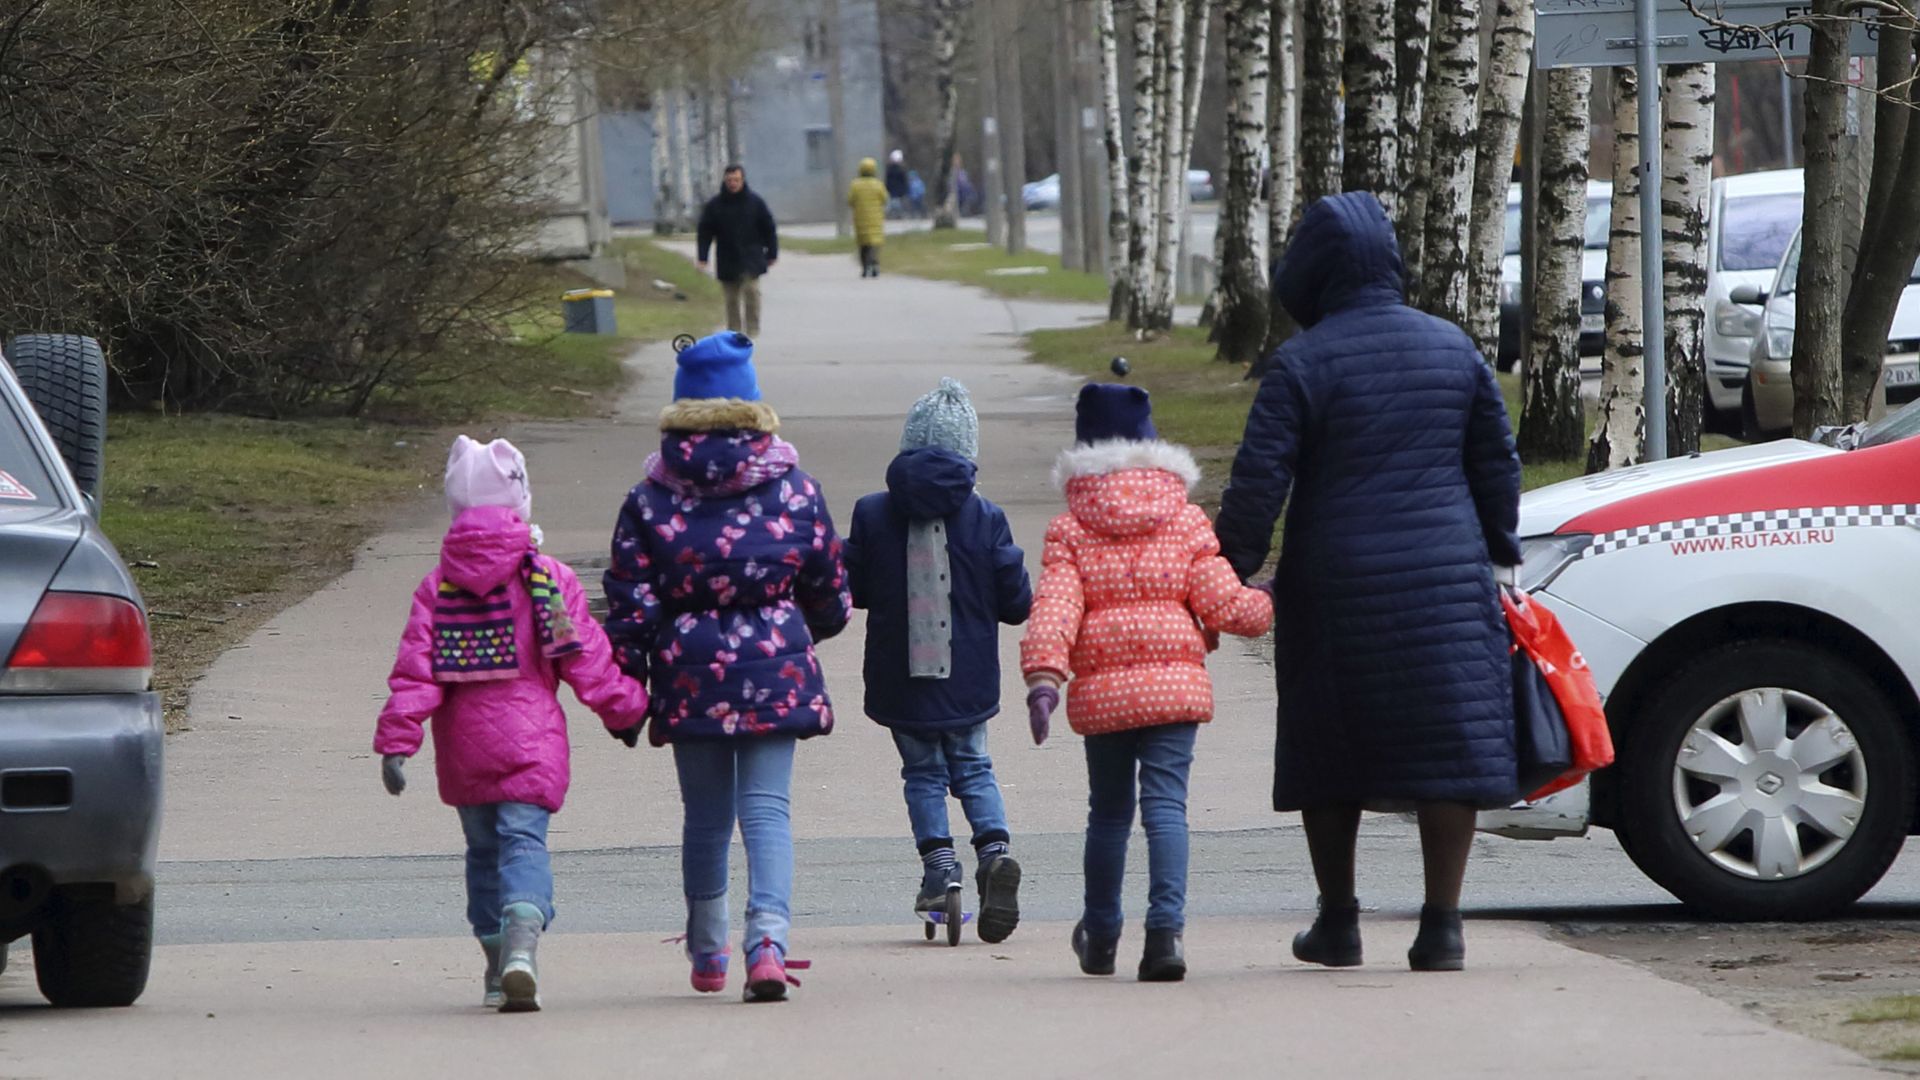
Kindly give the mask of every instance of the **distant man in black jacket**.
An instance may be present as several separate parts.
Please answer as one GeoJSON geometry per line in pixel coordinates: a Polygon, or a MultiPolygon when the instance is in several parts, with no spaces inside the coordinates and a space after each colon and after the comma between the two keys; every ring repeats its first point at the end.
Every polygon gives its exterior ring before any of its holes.
{"type": "Polygon", "coordinates": [[[775,221],[765,202],[747,186],[742,166],[735,164],[725,169],[722,191],[707,203],[700,218],[697,235],[699,268],[706,270],[711,249],[717,249],[716,275],[725,292],[728,329],[758,338],[761,302],[759,280],[777,262],[778,242],[775,221]]]}

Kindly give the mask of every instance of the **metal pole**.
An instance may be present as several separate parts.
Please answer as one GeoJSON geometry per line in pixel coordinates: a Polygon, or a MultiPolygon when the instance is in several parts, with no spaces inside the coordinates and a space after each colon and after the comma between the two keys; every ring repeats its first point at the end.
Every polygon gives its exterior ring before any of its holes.
{"type": "Polygon", "coordinates": [[[1794,139],[1792,80],[1782,64],[1779,74],[1782,143],[1784,152],[1784,164],[1786,168],[1794,168],[1796,162],[1794,139]]]}
{"type": "Polygon", "coordinates": [[[1664,350],[1664,300],[1663,233],[1661,219],[1661,142],[1660,71],[1657,59],[1657,20],[1655,0],[1636,0],[1639,123],[1642,281],[1643,301],[1643,352],[1645,363],[1645,399],[1646,461],[1659,461],[1667,456],[1667,377],[1664,350]]]}

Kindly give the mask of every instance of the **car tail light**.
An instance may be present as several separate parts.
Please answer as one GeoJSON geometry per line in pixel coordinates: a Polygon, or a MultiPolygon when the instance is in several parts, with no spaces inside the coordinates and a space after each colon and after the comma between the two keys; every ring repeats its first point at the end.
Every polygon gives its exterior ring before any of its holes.
{"type": "Polygon", "coordinates": [[[49,592],[44,596],[21,635],[0,678],[0,692],[27,693],[105,693],[145,691],[151,681],[152,651],[145,617],[136,605],[123,598],[87,593],[49,592]]]}

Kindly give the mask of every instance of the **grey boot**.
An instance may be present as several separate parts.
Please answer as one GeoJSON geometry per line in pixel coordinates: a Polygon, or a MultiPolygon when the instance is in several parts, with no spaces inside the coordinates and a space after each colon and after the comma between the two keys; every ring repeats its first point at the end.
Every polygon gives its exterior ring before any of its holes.
{"type": "Polygon", "coordinates": [[[504,1002],[506,998],[501,988],[502,946],[502,938],[500,934],[484,935],[478,939],[485,955],[487,963],[484,978],[483,1007],[498,1009],[504,1002]]]}
{"type": "Polygon", "coordinates": [[[501,985],[504,997],[500,1009],[504,1012],[537,1011],[540,1007],[535,956],[538,940],[543,928],[544,918],[538,908],[528,903],[516,903],[508,906],[503,913],[501,985]]]}

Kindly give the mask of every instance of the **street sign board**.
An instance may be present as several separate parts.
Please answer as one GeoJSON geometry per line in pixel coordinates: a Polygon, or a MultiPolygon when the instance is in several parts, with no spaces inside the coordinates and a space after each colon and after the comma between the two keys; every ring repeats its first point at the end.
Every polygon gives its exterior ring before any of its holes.
{"type": "MultiPolygon", "coordinates": [[[[1811,0],[1696,0],[1697,16],[1680,0],[1657,0],[1657,60],[1660,65],[1805,58],[1811,46],[1812,32],[1808,25],[1785,24],[1786,20],[1811,14],[1811,0]]],[[[1537,23],[1536,62],[1539,68],[1631,66],[1634,62],[1636,45],[1635,0],[1536,0],[1537,23]]],[[[1853,28],[1850,49],[1852,55],[1873,55],[1877,50],[1877,26],[1862,18],[1853,28]]]]}

